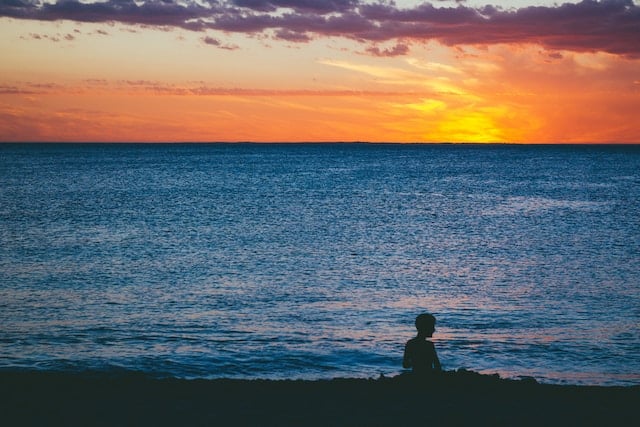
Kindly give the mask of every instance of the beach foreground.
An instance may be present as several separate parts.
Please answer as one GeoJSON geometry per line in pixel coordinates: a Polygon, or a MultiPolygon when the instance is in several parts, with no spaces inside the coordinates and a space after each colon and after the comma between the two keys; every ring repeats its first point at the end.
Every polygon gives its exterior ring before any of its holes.
{"type": "Polygon", "coordinates": [[[222,380],[197,380],[155,379],[136,373],[108,374],[71,374],[28,372],[0,372],[0,409],[4,425],[256,425],[264,426],[307,425],[385,426],[418,425],[637,425],[640,402],[640,386],[619,387],[564,386],[539,384],[532,380],[506,380],[465,371],[443,373],[441,377],[419,382],[405,376],[375,379],[340,379],[316,381],[222,380]]]}

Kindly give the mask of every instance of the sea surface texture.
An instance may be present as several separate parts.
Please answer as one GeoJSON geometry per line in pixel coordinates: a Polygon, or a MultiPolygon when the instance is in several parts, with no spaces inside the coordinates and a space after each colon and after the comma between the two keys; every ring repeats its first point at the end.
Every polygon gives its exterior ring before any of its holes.
{"type": "Polygon", "coordinates": [[[367,145],[363,144],[262,145],[254,144],[167,145],[5,144],[0,145],[0,369],[143,371],[156,376],[191,378],[292,378],[375,377],[400,373],[404,343],[415,335],[414,316],[426,310],[438,317],[434,341],[445,370],[462,368],[509,377],[531,376],[548,383],[640,385],[640,146],[367,145]]]}

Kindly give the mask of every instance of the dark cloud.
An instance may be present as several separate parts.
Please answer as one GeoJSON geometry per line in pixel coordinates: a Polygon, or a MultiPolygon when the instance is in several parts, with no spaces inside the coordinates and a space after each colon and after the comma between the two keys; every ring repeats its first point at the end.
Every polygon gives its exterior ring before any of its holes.
{"type": "Polygon", "coordinates": [[[239,7],[251,9],[255,11],[268,12],[272,12],[277,10],[277,6],[276,6],[271,2],[267,0],[233,0],[231,3],[239,7]]]}
{"type": "Polygon", "coordinates": [[[365,51],[369,54],[380,57],[390,57],[406,55],[409,51],[409,46],[402,43],[400,43],[390,48],[384,49],[380,49],[379,47],[375,46],[369,48],[365,51]]]}
{"type": "Polygon", "coordinates": [[[136,24],[179,27],[196,30],[200,28],[198,24],[199,19],[209,16],[216,11],[215,7],[207,8],[192,1],[185,4],[181,2],[155,0],[143,2],[140,6],[132,0],[110,0],[98,3],[81,3],[75,0],[64,0],[53,3],[45,3],[39,0],[0,0],[0,16],[22,19],[29,19],[49,21],[66,20],[95,23],[102,22],[119,22],[127,24],[136,24]]]}
{"type": "Polygon", "coordinates": [[[31,33],[27,36],[21,36],[22,39],[26,39],[30,38],[34,40],[47,40],[55,42],[58,42],[62,40],[73,41],[77,37],[69,33],[64,35],[58,34],[53,35],[43,34],[31,33]]]}
{"type": "Polygon", "coordinates": [[[207,36],[202,38],[202,41],[206,44],[214,46],[220,46],[221,44],[222,43],[218,40],[209,36],[207,36]]]}
{"type": "MultiPolygon", "coordinates": [[[[474,8],[460,2],[454,7],[442,7],[434,2],[426,2],[411,8],[401,8],[392,2],[368,4],[360,0],[210,0],[206,1],[184,0],[151,0],[136,3],[132,0],[109,0],[99,3],[81,3],[77,0],[64,0],[46,4],[41,0],[0,0],[0,16],[15,18],[52,21],[67,20],[82,22],[109,23],[116,22],[168,28],[181,28],[195,31],[216,30],[241,33],[272,33],[277,38],[288,41],[304,42],[316,37],[342,37],[365,42],[376,42],[401,40],[405,43],[434,40],[449,46],[470,45],[487,45],[501,43],[536,43],[550,50],[600,51],[640,58],[640,7],[631,0],[583,0],[578,3],[567,3],[556,6],[534,6],[517,9],[503,9],[493,6],[474,8]]],[[[385,54],[373,48],[372,54],[385,54]]]]}
{"type": "Polygon", "coordinates": [[[557,52],[551,52],[553,53],[548,53],[547,56],[548,58],[557,60],[562,59],[563,59],[563,55],[561,53],[557,52]]]}
{"type": "Polygon", "coordinates": [[[362,5],[359,9],[364,17],[372,20],[381,21],[419,23],[428,23],[441,26],[452,25],[463,25],[481,21],[483,18],[478,10],[471,8],[458,6],[454,8],[441,7],[437,7],[430,3],[424,3],[411,9],[399,9],[392,4],[379,4],[362,5]]]}
{"type": "Polygon", "coordinates": [[[312,40],[310,36],[306,33],[287,30],[278,30],[275,34],[275,38],[278,39],[296,43],[304,43],[308,42],[312,40]]]}
{"type": "Polygon", "coordinates": [[[265,12],[271,12],[281,8],[291,9],[298,12],[311,12],[323,14],[350,11],[358,4],[358,0],[232,0],[233,5],[258,11],[265,12]]]}
{"type": "Polygon", "coordinates": [[[201,39],[205,44],[217,47],[218,48],[228,50],[235,50],[239,48],[238,46],[234,45],[225,44],[219,41],[219,40],[209,36],[206,36],[201,39]]]}

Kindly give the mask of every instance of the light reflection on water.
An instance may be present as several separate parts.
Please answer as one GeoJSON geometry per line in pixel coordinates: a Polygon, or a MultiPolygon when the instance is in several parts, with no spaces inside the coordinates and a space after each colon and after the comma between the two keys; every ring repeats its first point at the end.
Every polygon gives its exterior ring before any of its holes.
{"type": "Polygon", "coordinates": [[[445,147],[329,145],[319,146],[20,146],[0,146],[0,368],[81,369],[125,368],[183,377],[313,378],[399,373],[404,342],[414,335],[413,318],[424,309],[437,314],[435,341],[445,369],[465,368],[512,377],[533,376],[543,381],[597,384],[640,384],[639,285],[640,219],[640,150],[636,147],[445,147]]]}

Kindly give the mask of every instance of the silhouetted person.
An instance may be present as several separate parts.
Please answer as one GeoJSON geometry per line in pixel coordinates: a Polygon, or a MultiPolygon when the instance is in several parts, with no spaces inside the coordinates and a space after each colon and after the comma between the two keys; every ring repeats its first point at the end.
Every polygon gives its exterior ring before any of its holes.
{"type": "Polygon", "coordinates": [[[436,319],[432,314],[424,313],[417,316],[415,323],[418,332],[417,336],[406,343],[404,352],[403,365],[404,369],[412,368],[414,374],[423,375],[428,375],[436,371],[441,371],[441,366],[434,345],[428,338],[431,338],[434,331],[436,319]]]}

